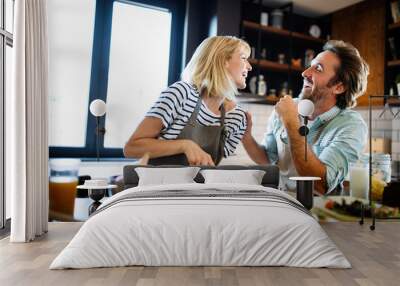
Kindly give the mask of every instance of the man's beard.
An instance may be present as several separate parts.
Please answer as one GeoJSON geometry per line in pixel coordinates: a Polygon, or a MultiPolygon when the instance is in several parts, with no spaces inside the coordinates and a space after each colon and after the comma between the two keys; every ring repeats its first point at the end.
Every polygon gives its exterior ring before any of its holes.
{"type": "Polygon", "coordinates": [[[322,100],[323,99],[326,92],[327,87],[321,87],[315,86],[314,89],[305,89],[303,88],[299,96],[300,99],[306,99],[310,100],[315,104],[322,100]]]}

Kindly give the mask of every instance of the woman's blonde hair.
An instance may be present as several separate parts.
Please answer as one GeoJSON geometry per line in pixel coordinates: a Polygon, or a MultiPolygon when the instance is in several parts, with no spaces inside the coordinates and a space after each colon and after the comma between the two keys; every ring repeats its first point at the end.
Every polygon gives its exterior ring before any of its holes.
{"type": "Polygon", "coordinates": [[[243,47],[247,50],[248,54],[250,54],[250,46],[244,41],[238,38],[231,36],[214,36],[206,39],[199,45],[188,64],[182,73],[181,78],[185,81],[195,85],[198,90],[206,96],[223,96],[229,100],[233,100],[238,91],[235,83],[226,68],[226,64],[233,54],[238,48],[243,47]]]}

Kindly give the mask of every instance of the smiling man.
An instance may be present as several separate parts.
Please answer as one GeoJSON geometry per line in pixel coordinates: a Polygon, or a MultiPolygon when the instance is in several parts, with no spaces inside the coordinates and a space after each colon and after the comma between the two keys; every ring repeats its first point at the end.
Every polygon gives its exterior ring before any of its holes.
{"type": "Polygon", "coordinates": [[[350,109],[356,105],[356,98],[362,95],[366,89],[369,70],[367,63],[362,59],[356,48],[349,44],[342,41],[330,41],[325,44],[322,52],[313,60],[311,66],[302,73],[304,81],[300,99],[309,99],[314,103],[315,109],[310,119],[310,132],[308,136],[307,161],[304,160],[305,149],[304,138],[298,133],[301,122],[297,109],[297,101],[286,95],[276,104],[275,109],[268,121],[267,130],[262,144],[257,143],[251,133],[252,126],[250,113],[248,115],[248,126],[242,141],[244,146],[251,159],[259,164],[277,164],[280,169],[280,187],[284,190],[295,190],[295,183],[288,178],[292,176],[314,176],[322,178],[315,185],[316,190],[323,194],[332,192],[340,186],[348,172],[349,162],[357,161],[367,141],[367,126],[359,113],[350,109]]]}

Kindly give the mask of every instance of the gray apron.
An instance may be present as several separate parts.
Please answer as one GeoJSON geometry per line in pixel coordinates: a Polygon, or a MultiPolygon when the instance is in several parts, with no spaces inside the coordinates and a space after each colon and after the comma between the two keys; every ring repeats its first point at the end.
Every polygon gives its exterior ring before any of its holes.
{"type": "MultiPolygon", "coordinates": [[[[221,113],[220,126],[203,126],[196,121],[202,102],[201,96],[199,96],[196,106],[187,123],[176,139],[184,139],[191,140],[196,143],[207,153],[212,157],[213,162],[217,165],[220,163],[224,153],[225,137],[225,127],[224,123],[225,119],[225,111],[223,103],[220,108],[221,113]]],[[[176,155],[167,156],[156,158],[149,159],[148,165],[190,165],[185,154],[178,154],[176,155]]]]}

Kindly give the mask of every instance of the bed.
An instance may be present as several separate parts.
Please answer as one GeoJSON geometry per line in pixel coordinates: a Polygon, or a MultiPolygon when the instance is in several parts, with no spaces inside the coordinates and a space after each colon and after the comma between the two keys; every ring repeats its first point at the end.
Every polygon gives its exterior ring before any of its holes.
{"type": "MultiPolygon", "coordinates": [[[[230,170],[253,169],[265,171],[260,185],[250,184],[203,182],[204,178],[199,173],[193,183],[138,185],[138,166],[127,166],[124,170],[124,182],[127,189],[107,199],[100,207],[85,223],[73,239],[51,264],[50,269],[109,267],[137,265],[152,266],[277,266],[351,268],[350,264],[343,254],[330,239],[310,212],[291,196],[276,189],[279,177],[277,168],[272,166],[257,166],[249,167],[225,166],[217,168],[230,170]]],[[[152,177],[156,182],[158,178],[152,177]]]]}

